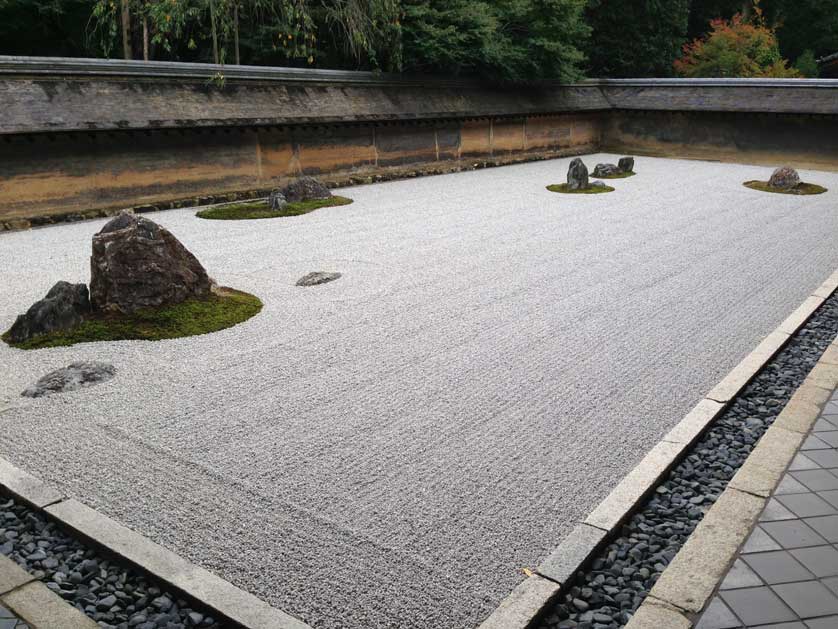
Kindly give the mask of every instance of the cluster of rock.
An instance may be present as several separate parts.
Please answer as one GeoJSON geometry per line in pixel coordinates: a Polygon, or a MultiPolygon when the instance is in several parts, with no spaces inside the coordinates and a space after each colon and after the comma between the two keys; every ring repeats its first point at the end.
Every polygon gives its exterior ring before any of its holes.
{"type": "Polygon", "coordinates": [[[97,312],[130,314],[145,308],[154,308],[177,304],[189,299],[208,297],[214,285],[201,263],[169,231],[150,220],[126,211],[111,220],[94,236],[92,246],[90,292],[84,284],[57,283],[43,299],[33,304],[25,314],[19,316],[8,333],[8,340],[14,343],[24,342],[36,336],[59,330],[68,330],[78,325],[92,314],[97,312]]]}
{"type": "Polygon", "coordinates": [[[607,187],[604,182],[597,180],[590,182],[588,168],[580,158],[575,158],[570,164],[567,176],[567,189],[572,191],[587,190],[593,188],[607,187]]]}
{"type": "Polygon", "coordinates": [[[797,186],[801,183],[799,175],[795,169],[787,166],[784,166],[776,169],[772,174],[769,180],[768,184],[770,187],[782,190],[788,190],[797,186]]]}
{"type": "Polygon", "coordinates": [[[304,176],[296,179],[285,187],[272,190],[268,198],[268,205],[271,210],[280,210],[288,204],[303,201],[330,198],[332,195],[329,189],[323,184],[313,177],[304,176]]]}
{"type": "Polygon", "coordinates": [[[593,177],[613,177],[622,175],[632,173],[634,168],[634,157],[624,157],[619,159],[618,164],[602,163],[597,164],[593,172],[593,177]]]}

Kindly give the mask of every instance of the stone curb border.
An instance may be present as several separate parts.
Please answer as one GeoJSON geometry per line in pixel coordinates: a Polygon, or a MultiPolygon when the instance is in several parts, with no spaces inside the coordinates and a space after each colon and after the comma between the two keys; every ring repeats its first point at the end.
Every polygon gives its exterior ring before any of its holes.
{"type": "MultiPolygon", "coordinates": [[[[838,287],[838,269],[709,392],[640,462],[534,571],[525,570],[526,577],[477,629],[526,629],[560,595],[561,589],[612,536],[654,489],[662,478],[677,464],[733,399],[784,345],[838,287]]],[[[740,533],[752,513],[754,522],[763,508],[756,503],[767,497],[787,465],[787,460],[779,471],[761,469],[766,463],[749,465],[750,459],[757,455],[758,446],[656,584],[651,593],[627,627],[632,629],[689,628],[693,624],[677,610],[689,611],[678,603],[667,601],[672,598],[685,605],[691,589],[684,587],[685,597],[678,598],[659,587],[674,564],[686,564],[686,559],[679,561],[694,537],[706,534],[708,541],[718,538],[717,530],[722,524],[731,526],[738,520],[740,533]],[[733,490],[738,495],[725,497],[733,490]],[[714,511],[722,517],[710,517],[714,511]]],[[[833,388],[838,385],[838,341],[830,348],[759,443],[766,443],[762,451],[774,452],[781,448],[791,449],[790,460],[805,435],[799,429],[807,426],[813,412],[817,418],[818,404],[825,403],[831,391],[823,398],[824,387],[836,379],[833,388]]],[[[684,579],[692,572],[702,573],[697,563],[682,569],[684,579]]],[[[700,552],[710,552],[709,545],[700,552]]],[[[730,552],[735,554],[738,542],[730,552]]]]}
{"type": "Polygon", "coordinates": [[[28,624],[39,629],[98,629],[98,624],[52,591],[12,560],[0,554],[0,602],[28,624]]]}
{"type": "MultiPolygon", "coordinates": [[[[15,497],[92,544],[118,557],[211,610],[218,617],[245,629],[311,629],[310,626],[157,544],[76,500],[68,498],[0,457],[0,486],[15,497]]],[[[0,555],[0,600],[19,615],[46,613],[53,608],[46,594],[34,590],[42,588],[52,594],[45,586],[4,556],[0,555]],[[5,562],[11,562],[18,571],[6,593],[5,562]]],[[[89,618],[71,606],[67,606],[84,617],[76,622],[48,623],[42,619],[37,623],[33,614],[33,626],[46,629],[88,628],[82,621],[89,618]]]]}
{"type": "Polygon", "coordinates": [[[776,487],[838,385],[838,339],[831,344],[772,425],[758,442],[755,448],[659,579],[631,621],[626,625],[626,629],[658,629],[661,625],[691,628],[714,594],[753,528],[776,487]]]}

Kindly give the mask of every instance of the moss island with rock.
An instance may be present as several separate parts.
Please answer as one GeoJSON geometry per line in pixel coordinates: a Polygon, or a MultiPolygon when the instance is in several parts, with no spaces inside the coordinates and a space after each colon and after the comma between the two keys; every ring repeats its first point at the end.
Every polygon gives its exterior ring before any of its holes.
{"type": "MultiPolygon", "coordinates": [[[[567,183],[561,184],[555,184],[547,186],[548,191],[567,194],[599,194],[612,192],[616,189],[607,185],[601,181],[596,181],[590,182],[587,167],[580,158],[576,158],[570,163],[567,175],[567,183]]],[[[604,165],[600,164],[597,168],[604,165]]]]}
{"type": "Polygon", "coordinates": [[[795,195],[815,195],[827,192],[826,188],[816,184],[806,183],[801,181],[799,175],[795,169],[785,166],[777,169],[773,172],[771,177],[768,182],[756,180],[748,181],[742,184],[748,188],[764,192],[795,195]]]}
{"type": "Polygon", "coordinates": [[[217,220],[246,220],[285,217],[302,215],[324,207],[348,205],[354,201],[345,197],[332,195],[327,187],[312,177],[300,177],[284,188],[275,188],[267,199],[255,201],[221,205],[198,211],[196,217],[217,220]]]}
{"type": "Polygon", "coordinates": [[[218,286],[210,279],[202,265],[169,231],[148,219],[126,211],[107,223],[93,238],[90,291],[85,284],[57,283],[44,298],[31,306],[1,338],[11,346],[24,349],[64,346],[85,342],[125,340],[160,340],[210,333],[234,326],[256,315],[262,308],[262,302],[255,296],[232,289],[218,286]]]}

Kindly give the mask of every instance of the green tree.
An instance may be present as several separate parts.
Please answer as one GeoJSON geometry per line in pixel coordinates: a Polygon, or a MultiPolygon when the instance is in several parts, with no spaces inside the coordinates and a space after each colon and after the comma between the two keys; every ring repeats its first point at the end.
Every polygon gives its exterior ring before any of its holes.
{"type": "Polygon", "coordinates": [[[510,81],[540,79],[577,80],[581,75],[584,55],[581,49],[590,32],[583,20],[584,0],[509,0],[502,2],[483,0],[405,0],[402,29],[404,49],[403,53],[405,70],[412,72],[473,76],[510,81]]]}
{"type": "Polygon", "coordinates": [[[838,52],[838,0],[764,0],[766,14],[771,24],[775,26],[782,54],[787,58],[798,59],[807,49],[811,50],[816,58],[838,52]]]}
{"type": "Polygon", "coordinates": [[[0,54],[10,55],[79,57],[89,54],[86,35],[86,29],[91,9],[92,0],[0,0],[0,54]]]}
{"type": "Polygon", "coordinates": [[[794,64],[794,68],[803,76],[809,78],[817,78],[819,75],[819,68],[814,54],[812,51],[807,49],[798,57],[794,64]]]}
{"type": "Polygon", "coordinates": [[[590,60],[590,75],[596,77],[664,77],[673,75],[672,65],[686,39],[690,0],[640,0],[630,3],[619,0],[591,0],[586,13],[587,19],[593,30],[588,53],[590,60]]]}

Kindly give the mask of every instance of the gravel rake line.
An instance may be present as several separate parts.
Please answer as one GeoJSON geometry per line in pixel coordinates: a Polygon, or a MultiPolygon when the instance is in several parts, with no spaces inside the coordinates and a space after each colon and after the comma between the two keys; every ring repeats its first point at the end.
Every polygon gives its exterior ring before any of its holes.
{"type": "Polygon", "coordinates": [[[670,562],[745,461],[760,438],[773,423],[791,397],[838,334],[838,294],[833,294],[731,403],[684,458],[655,489],[650,498],[621,528],[618,537],[605,546],[589,561],[585,570],[577,574],[562,591],[557,602],[551,606],[531,625],[536,629],[618,629],[626,625],[670,562]]]}
{"type": "Polygon", "coordinates": [[[106,629],[228,629],[230,625],[217,620],[209,613],[185,601],[133,568],[127,567],[123,562],[114,560],[69,534],[41,513],[24,505],[0,490],[0,552],[13,560],[53,591],[106,629]]]}

